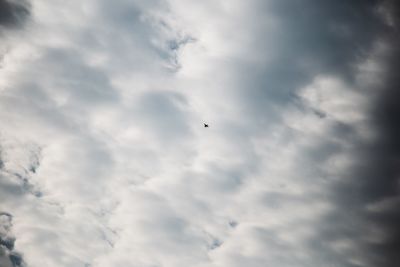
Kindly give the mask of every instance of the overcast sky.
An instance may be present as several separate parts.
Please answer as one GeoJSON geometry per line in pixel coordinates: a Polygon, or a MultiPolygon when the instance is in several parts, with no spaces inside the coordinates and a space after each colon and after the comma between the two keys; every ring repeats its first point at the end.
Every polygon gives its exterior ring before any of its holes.
{"type": "Polygon", "coordinates": [[[400,267],[400,28],[400,5],[394,0],[114,0],[0,0],[0,267],[318,267],[400,267]]]}

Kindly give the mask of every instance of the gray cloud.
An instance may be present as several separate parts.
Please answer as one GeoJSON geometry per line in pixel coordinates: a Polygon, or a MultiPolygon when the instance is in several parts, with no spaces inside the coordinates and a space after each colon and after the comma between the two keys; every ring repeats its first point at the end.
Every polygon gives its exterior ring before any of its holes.
{"type": "Polygon", "coordinates": [[[357,71],[357,64],[369,54],[374,44],[387,27],[377,11],[380,1],[326,1],[322,3],[305,0],[293,2],[289,1],[270,1],[258,3],[258,10],[244,27],[255,28],[253,50],[257,51],[259,59],[256,63],[244,61],[234,65],[239,67],[238,72],[242,73],[245,69],[248,77],[240,80],[240,88],[246,87],[247,89],[240,92],[252,118],[267,116],[271,119],[275,116],[279,116],[281,107],[295,100],[297,91],[305,86],[318,75],[337,75],[351,83],[357,71]],[[266,13],[274,24],[272,29],[266,24],[261,24],[266,13]]]}
{"type": "MultiPolygon", "coordinates": [[[[398,138],[400,121],[398,119],[400,114],[397,105],[399,82],[397,73],[399,58],[398,46],[399,42],[397,19],[393,20],[390,26],[378,19],[377,7],[386,7],[385,11],[391,18],[398,18],[399,10],[398,4],[390,1],[375,1],[346,4],[339,1],[331,6],[327,5],[329,12],[326,16],[330,24],[325,24],[323,19],[318,20],[318,26],[310,28],[317,29],[323,25],[335,26],[335,22],[340,22],[342,27],[352,33],[351,38],[337,37],[339,42],[334,39],[327,39],[333,46],[319,55],[320,48],[306,43],[306,47],[316,49],[310,54],[318,59],[320,69],[314,73],[320,75],[327,71],[335,75],[339,74],[351,84],[356,84],[357,72],[354,68],[354,63],[371,53],[371,46],[377,42],[386,42],[389,48],[381,58],[386,70],[381,78],[383,82],[369,88],[364,88],[364,93],[371,101],[366,113],[370,132],[374,133],[374,139],[363,140],[356,131],[356,125],[341,123],[334,125],[332,135],[346,141],[346,146],[351,147],[351,161],[350,168],[343,172],[335,172],[340,181],[334,183],[329,194],[336,208],[317,225],[318,238],[311,239],[309,245],[314,250],[315,258],[321,258],[321,264],[330,262],[344,266],[397,266],[399,262],[399,211],[396,205],[399,198],[399,145],[398,138]],[[345,7],[346,12],[336,14],[335,9],[345,7]],[[359,260],[349,261],[355,254],[359,260]],[[357,5],[358,13],[350,11],[357,5]],[[331,63],[329,68],[325,68],[325,62],[331,63]],[[335,64],[333,59],[339,59],[335,64]],[[345,249],[338,249],[341,245],[345,249]]],[[[338,153],[342,153],[345,149],[342,145],[333,143],[330,150],[323,149],[326,144],[316,147],[317,157],[312,161],[321,163],[338,153]],[[324,150],[326,156],[320,157],[324,150]]],[[[316,45],[324,44],[324,38],[315,41],[316,45]]],[[[323,32],[322,36],[330,31],[326,28],[323,32]]],[[[294,15],[292,18],[297,21],[298,16],[294,15]]],[[[301,29],[309,29],[302,24],[301,29]]],[[[310,36],[305,34],[305,42],[310,36]]],[[[305,16],[314,21],[312,16],[305,16]]],[[[319,11],[315,14],[325,14],[319,11]]]]}
{"type": "Polygon", "coordinates": [[[1,0],[0,3],[0,25],[4,27],[10,27],[21,26],[22,24],[30,14],[30,7],[29,3],[23,0],[1,0]]]}
{"type": "Polygon", "coordinates": [[[14,250],[15,237],[11,234],[12,222],[12,215],[6,212],[0,212],[0,260],[1,266],[8,267],[22,267],[26,265],[23,260],[22,255],[14,250]]]}
{"type": "Polygon", "coordinates": [[[399,169],[400,147],[398,137],[400,133],[400,113],[399,106],[396,100],[400,98],[399,91],[400,82],[397,74],[400,60],[399,45],[399,5],[393,1],[386,1],[386,11],[394,20],[390,28],[380,36],[389,44],[390,48],[384,59],[387,71],[384,75],[384,84],[377,88],[380,92],[376,100],[371,107],[370,112],[373,128],[377,133],[376,139],[372,142],[360,144],[357,148],[359,151],[356,155],[358,162],[347,176],[344,184],[340,184],[337,193],[340,209],[348,211],[341,218],[348,216],[363,225],[370,226],[362,230],[355,227],[348,229],[347,235],[357,239],[366,259],[368,259],[370,266],[396,266],[400,263],[399,252],[400,234],[399,230],[400,216],[399,210],[396,204],[399,198],[399,169]],[[365,240],[374,230],[379,231],[381,236],[380,240],[365,240]]]}

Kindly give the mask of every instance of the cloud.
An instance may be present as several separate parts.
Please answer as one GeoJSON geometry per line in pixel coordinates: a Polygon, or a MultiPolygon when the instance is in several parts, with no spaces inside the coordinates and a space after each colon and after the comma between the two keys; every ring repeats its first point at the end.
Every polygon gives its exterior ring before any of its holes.
{"type": "MultiPolygon", "coordinates": [[[[395,266],[399,260],[398,253],[399,231],[397,226],[399,215],[397,208],[391,203],[395,203],[399,196],[398,190],[399,176],[398,162],[399,158],[399,143],[397,139],[399,121],[398,120],[399,110],[394,101],[398,95],[398,89],[399,80],[395,74],[399,57],[398,46],[399,40],[398,33],[399,21],[393,21],[390,28],[382,37],[386,42],[388,47],[383,56],[385,71],[383,75],[384,83],[378,87],[380,91],[378,96],[370,107],[369,114],[371,122],[371,128],[375,131],[376,135],[373,141],[360,144],[357,148],[359,152],[355,154],[358,160],[352,169],[346,183],[341,184],[338,190],[345,193],[344,188],[351,190],[351,194],[338,194],[340,207],[350,207],[358,212],[357,219],[362,221],[366,227],[365,231],[371,232],[371,239],[368,234],[365,239],[358,244],[366,250],[370,256],[365,256],[370,262],[371,266],[377,265],[384,266],[395,266]]],[[[390,17],[398,17],[399,6],[391,1],[386,1],[387,7],[386,11],[390,17]]]]}
{"type": "Polygon", "coordinates": [[[0,1],[0,25],[3,27],[11,27],[20,26],[26,19],[30,14],[30,7],[28,3],[26,1],[22,0],[4,0],[0,1]]]}
{"type": "Polygon", "coordinates": [[[20,253],[19,253],[14,250],[15,238],[12,234],[11,229],[12,231],[12,215],[6,212],[0,212],[0,260],[1,266],[10,267],[21,267],[25,266],[23,259],[20,253]]]}
{"type": "MultiPolygon", "coordinates": [[[[397,3],[384,1],[264,1],[232,1],[228,4],[212,1],[79,1],[58,2],[41,0],[22,7],[23,2],[0,1],[7,11],[0,19],[0,25],[17,25],[23,16],[31,16],[24,29],[7,33],[0,77],[0,118],[4,123],[1,132],[1,159],[0,196],[2,209],[13,216],[14,251],[20,251],[28,266],[203,266],[226,267],[278,265],[283,266],[392,266],[397,260],[398,215],[395,207],[398,202],[397,82],[397,3]]],[[[11,260],[2,246],[1,264],[11,266],[11,260]]]]}

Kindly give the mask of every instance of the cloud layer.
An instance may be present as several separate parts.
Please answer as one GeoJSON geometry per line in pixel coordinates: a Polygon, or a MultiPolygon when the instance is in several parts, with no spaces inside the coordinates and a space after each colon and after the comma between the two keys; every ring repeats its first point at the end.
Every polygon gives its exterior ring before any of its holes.
{"type": "Polygon", "coordinates": [[[399,122],[397,65],[399,61],[399,8],[395,1],[258,1],[190,1],[168,0],[136,1],[8,1],[0,1],[1,50],[0,89],[0,119],[5,122],[0,132],[1,161],[0,172],[0,266],[44,266],[87,267],[126,266],[157,267],[196,266],[200,267],[289,266],[393,267],[398,265],[399,221],[399,122]]]}

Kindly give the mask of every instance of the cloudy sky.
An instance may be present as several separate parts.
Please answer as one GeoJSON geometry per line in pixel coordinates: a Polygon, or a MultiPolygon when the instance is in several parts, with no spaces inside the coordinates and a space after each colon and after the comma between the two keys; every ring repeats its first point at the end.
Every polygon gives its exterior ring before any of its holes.
{"type": "Polygon", "coordinates": [[[394,0],[202,0],[0,0],[0,220],[0,267],[297,267],[400,267],[400,65],[400,5],[394,0]]]}

